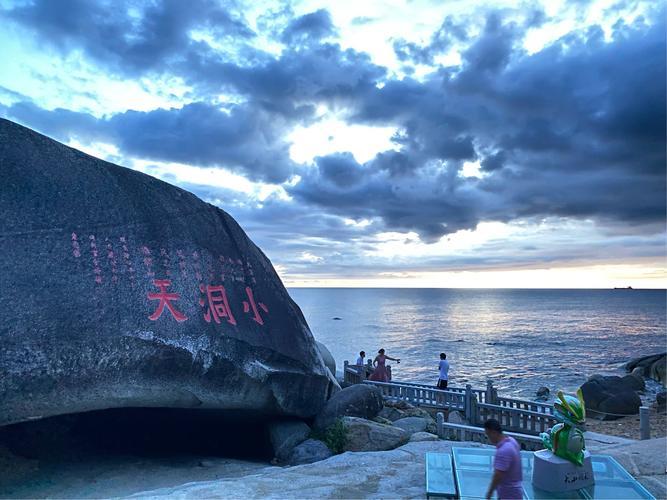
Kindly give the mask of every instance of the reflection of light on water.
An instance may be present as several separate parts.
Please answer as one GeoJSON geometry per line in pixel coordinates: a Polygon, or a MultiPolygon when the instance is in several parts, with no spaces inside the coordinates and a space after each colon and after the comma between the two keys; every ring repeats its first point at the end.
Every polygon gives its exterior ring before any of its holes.
{"type": "Polygon", "coordinates": [[[484,386],[487,378],[491,378],[503,394],[532,397],[540,386],[546,385],[553,393],[560,388],[573,392],[590,374],[616,371],[630,358],[665,350],[665,291],[642,291],[621,297],[612,291],[560,290],[491,290],[293,289],[290,293],[303,310],[315,337],[327,345],[340,367],[345,359],[353,361],[361,349],[365,350],[369,359],[373,359],[379,348],[384,347],[390,356],[401,358],[401,364],[391,363],[396,379],[435,384],[440,351],[447,352],[451,365],[452,385],[484,386]],[[342,317],[342,321],[331,321],[334,316],[342,317]]]}

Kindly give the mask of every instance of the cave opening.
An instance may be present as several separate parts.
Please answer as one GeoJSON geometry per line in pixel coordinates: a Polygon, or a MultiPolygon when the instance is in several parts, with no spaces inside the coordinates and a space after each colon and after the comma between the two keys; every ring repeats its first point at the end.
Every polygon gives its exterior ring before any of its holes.
{"type": "Polygon", "coordinates": [[[0,444],[17,455],[33,459],[63,459],[81,457],[93,454],[116,454],[149,457],[180,454],[219,457],[256,461],[269,461],[273,455],[268,429],[269,417],[244,411],[164,408],[116,408],[57,416],[0,427],[0,444]]]}
{"type": "Polygon", "coordinates": [[[121,497],[140,492],[176,487],[187,483],[245,476],[268,466],[273,454],[269,436],[270,417],[242,411],[160,408],[116,408],[103,410],[62,415],[0,427],[0,498],[80,498],[121,497]]]}

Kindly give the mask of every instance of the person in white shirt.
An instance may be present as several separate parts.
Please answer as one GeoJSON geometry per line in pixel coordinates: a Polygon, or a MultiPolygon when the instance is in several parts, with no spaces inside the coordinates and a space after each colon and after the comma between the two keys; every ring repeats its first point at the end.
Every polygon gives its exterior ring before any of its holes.
{"type": "Polygon", "coordinates": [[[366,372],[365,363],[365,355],[366,355],[365,351],[360,351],[358,359],[357,357],[356,363],[357,369],[360,374],[365,374],[363,375],[367,378],[368,377],[368,373],[366,372]]]}
{"type": "Polygon", "coordinates": [[[439,372],[439,379],[437,385],[437,389],[446,389],[448,384],[448,379],[449,363],[446,359],[446,353],[440,353],[439,372]]]}

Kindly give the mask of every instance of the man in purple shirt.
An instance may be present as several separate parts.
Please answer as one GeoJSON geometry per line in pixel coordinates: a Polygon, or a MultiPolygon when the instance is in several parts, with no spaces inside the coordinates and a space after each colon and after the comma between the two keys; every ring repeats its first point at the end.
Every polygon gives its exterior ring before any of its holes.
{"type": "Polygon", "coordinates": [[[520,451],[520,447],[516,440],[503,434],[500,423],[494,419],[489,419],[484,424],[485,433],[491,443],[497,447],[494,459],[494,473],[486,495],[487,500],[491,498],[495,489],[499,499],[503,500],[508,499],[523,499],[522,476],[522,471],[520,451]]]}

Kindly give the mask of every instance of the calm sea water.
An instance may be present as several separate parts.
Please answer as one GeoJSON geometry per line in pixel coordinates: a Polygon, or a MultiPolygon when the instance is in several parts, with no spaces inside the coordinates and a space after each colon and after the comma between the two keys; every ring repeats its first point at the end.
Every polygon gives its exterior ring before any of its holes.
{"type": "Polygon", "coordinates": [[[391,356],[401,358],[401,364],[391,363],[395,380],[436,384],[439,352],[446,352],[450,365],[450,385],[482,387],[490,377],[502,394],[532,398],[540,386],[573,391],[593,373],[622,374],[621,365],[631,358],[665,351],[667,342],[666,290],[496,290],[436,289],[343,289],[301,288],[288,291],[302,309],[315,338],[326,345],[332,353],[340,370],[345,359],[353,363],[361,349],[372,359],[381,347],[391,356]]]}

